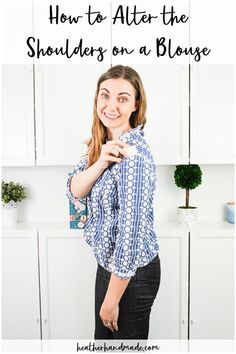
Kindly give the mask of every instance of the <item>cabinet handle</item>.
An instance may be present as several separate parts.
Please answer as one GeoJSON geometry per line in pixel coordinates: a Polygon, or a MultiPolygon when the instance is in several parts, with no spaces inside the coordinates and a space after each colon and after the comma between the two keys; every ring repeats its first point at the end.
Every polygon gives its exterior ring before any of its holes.
{"type": "Polygon", "coordinates": [[[182,324],[185,324],[185,320],[183,318],[182,320],[182,324]]]}
{"type": "Polygon", "coordinates": [[[39,318],[36,318],[36,323],[39,323],[40,322],[39,318]]]}
{"type": "Polygon", "coordinates": [[[46,317],[45,319],[44,317],[44,323],[47,323],[48,322],[46,317]]]}
{"type": "Polygon", "coordinates": [[[193,324],[194,324],[193,320],[191,320],[190,323],[193,324]]]}

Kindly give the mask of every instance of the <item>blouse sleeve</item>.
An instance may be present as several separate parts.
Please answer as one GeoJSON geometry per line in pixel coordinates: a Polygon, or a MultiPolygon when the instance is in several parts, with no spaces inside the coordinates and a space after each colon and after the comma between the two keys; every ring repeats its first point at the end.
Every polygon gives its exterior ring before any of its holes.
{"type": "Polygon", "coordinates": [[[69,199],[71,203],[75,203],[79,201],[81,202],[85,202],[86,196],[84,197],[79,197],[81,198],[74,197],[74,196],[71,191],[71,182],[72,178],[78,171],[82,171],[86,169],[87,163],[87,156],[83,157],[82,157],[79,162],[75,167],[72,172],[69,172],[66,187],[66,194],[69,199]]]}
{"type": "Polygon", "coordinates": [[[124,279],[134,276],[139,265],[139,261],[142,257],[143,243],[148,222],[147,217],[147,202],[150,191],[150,184],[148,181],[148,175],[149,173],[144,160],[143,157],[137,154],[137,155],[129,157],[125,157],[120,164],[120,170],[117,188],[118,188],[118,201],[119,205],[118,224],[118,230],[113,257],[113,269],[112,273],[124,279]]]}

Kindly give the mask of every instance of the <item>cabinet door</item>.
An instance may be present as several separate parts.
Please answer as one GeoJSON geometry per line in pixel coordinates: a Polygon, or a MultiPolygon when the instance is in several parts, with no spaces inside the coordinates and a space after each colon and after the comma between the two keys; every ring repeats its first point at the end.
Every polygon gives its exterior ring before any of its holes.
{"type": "Polygon", "coordinates": [[[33,96],[33,69],[32,65],[16,64],[10,65],[2,65],[2,152],[3,166],[34,166],[35,162],[34,149],[34,119],[33,96]]]}
{"type": "Polygon", "coordinates": [[[34,118],[33,75],[33,64],[28,63],[30,64],[23,64],[22,58],[25,53],[25,42],[27,37],[33,33],[32,2],[11,3],[5,2],[1,8],[2,12],[1,21],[5,34],[2,38],[3,59],[2,70],[2,162],[3,166],[31,166],[35,165],[34,141],[34,118]]]}
{"type": "Polygon", "coordinates": [[[96,267],[96,262],[91,250],[83,239],[82,234],[83,230],[70,230],[66,231],[40,231],[39,236],[40,264],[42,308],[42,331],[43,339],[86,339],[93,338],[95,325],[94,322],[94,299],[96,267]]]}
{"type": "Polygon", "coordinates": [[[40,313],[39,290],[38,258],[37,243],[37,231],[16,231],[4,230],[2,238],[2,339],[41,339],[40,328],[40,313]]]}
{"type": "Polygon", "coordinates": [[[200,163],[213,164],[217,163],[226,164],[234,163],[234,84],[234,65],[193,65],[191,72],[191,148],[190,153],[191,159],[191,163],[200,163]]]}
{"type": "Polygon", "coordinates": [[[43,65],[36,65],[36,130],[37,152],[37,165],[73,165],[87,149],[83,142],[91,136],[93,104],[97,80],[104,70],[104,65],[77,65],[73,64],[67,65],[43,65]]]}
{"type": "Polygon", "coordinates": [[[234,164],[234,142],[233,138],[234,126],[234,65],[235,61],[234,56],[234,36],[235,32],[234,25],[235,24],[234,11],[235,1],[215,1],[213,6],[212,1],[205,1],[190,1],[190,43],[192,47],[207,47],[212,50],[209,55],[202,58],[201,62],[195,63],[193,56],[190,57],[191,69],[190,87],[191,95],[191,139],[190,162],[194,164],[234,164]]]}
{"type": "Polygon", "coordinates": [[[161,280],[159,290],[151,311],[149,337],[151,339],[187,339],[188,319],[188,238],[187,232],[176,227],[171,230],[159,228],[158,232],[160,248],[159,254],[161,266],[161,280]]]}
{"type": "Polygon", "coordinates": [[[234,339],[234,243],[233,230],[227,231],[213,230],[202,232],[195,230],[191,234],[191,258],[190,267],[191,271],[190,290],[191,288],[190,301],[191,305],[190,312],[190,339],[234,339]]]}
{"type": "Polygon", "coordinates": [[[133,65],[134,69],[139,73],[144,85],[147,98],[147,122],[145,126],[145,136],[150,146],[154,157],[158,164],[187,164],[189,152],[189,114],[188,107],[189,93],[188,82],[189,78],[188,65],[181,65],[175,64],[169,65],[160,64],[158,65],[133,65]]]}

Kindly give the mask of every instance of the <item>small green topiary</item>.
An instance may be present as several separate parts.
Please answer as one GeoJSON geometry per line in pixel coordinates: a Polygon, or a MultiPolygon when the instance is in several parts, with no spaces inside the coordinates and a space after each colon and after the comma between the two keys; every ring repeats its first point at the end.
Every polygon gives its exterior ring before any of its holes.
{"type": "Polygon", "coordinates": [[[7,183],[3,181],[2,182],[2,200],[3,204],[7,204],[11,201],[17,202],[21,202],[23,199],[27,198],[26,190],[25,187],[24,187],[18,183],[11,182],[7,183]]]}
{"type": "Polygon", "coordinates": [[[191,208],[189,205],[189,191],[190,189],[194,189],[199,185],[200,185],[202,181],[201,176],[202,176],[202,172],[199,166],[200,165],[193,164],[190,164],[186,165],[177,165],[174,173],[175,183],[177,186],[186,190],[185,207],[187,208],[191,208]]]}

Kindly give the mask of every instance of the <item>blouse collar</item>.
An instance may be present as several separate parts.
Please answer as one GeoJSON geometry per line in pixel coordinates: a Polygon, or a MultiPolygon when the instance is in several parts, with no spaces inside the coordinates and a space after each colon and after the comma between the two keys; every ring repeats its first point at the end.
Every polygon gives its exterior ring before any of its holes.
{"type": "MultiPolygon", "coordinates": [[[[139,133],[141,133],[141,135],[144,135],[144,132],[140,129],[142,129],[143,124],[139,124],[138,126],[134,128],[130,128],[129,130],[125,131],[124,132],[120,134],[119,138],[121,137],[128,136],[132,135],[138,132],[139,133]]],[[[106,138],[106,142],[108,141],[106,138]]]]}
{"type": "Polygon", "coordinates": [[[123,136],[127,134],[132,134],[138,131],[139,132],[141,132],[142,124],[140,124],[135,128],[130,128],[129,130],[122,133],[121,134],[119,137],[123,136]]]}

